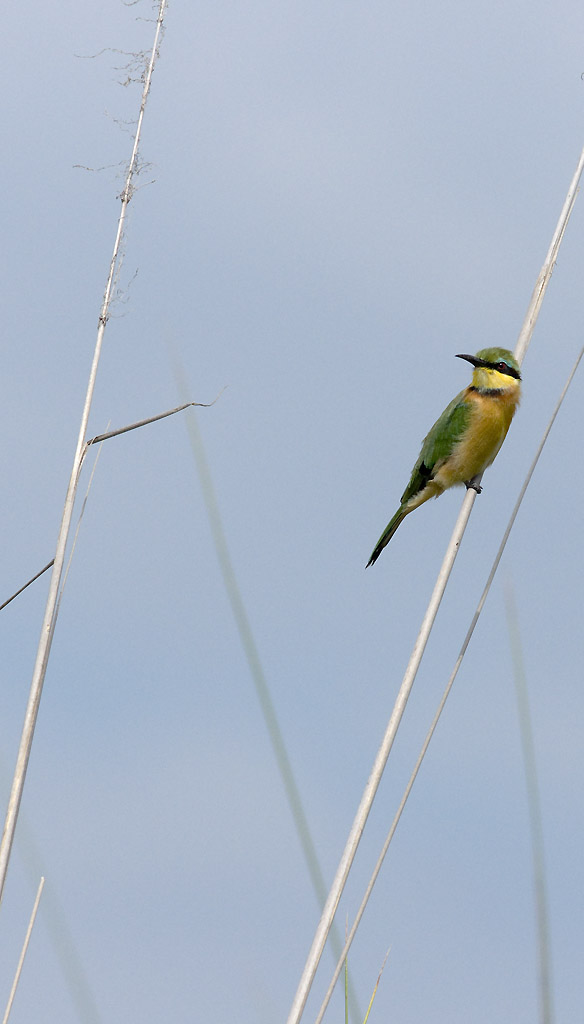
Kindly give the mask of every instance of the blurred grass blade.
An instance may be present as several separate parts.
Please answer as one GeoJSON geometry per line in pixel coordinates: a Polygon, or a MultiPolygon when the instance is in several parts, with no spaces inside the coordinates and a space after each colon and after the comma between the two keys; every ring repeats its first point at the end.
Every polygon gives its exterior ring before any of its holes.
{"type": "MultiPolygon", "coordinates": [[[[326,898],[327,889],[317,853],[270,692],[233,566],[223,526],[218,502],[209,466],[206,457],[195,411],[191,410],[186,419],[188,435],[202,491],[213,539],[224,584],[277,763],[318,904],[321,909],[326,898]]],[[[172,353],[179,393],[186,393],[185,375],[177,360],[177,355],[172,353]]],[[[343,943],[337,929],[330,937],[334,960],[338,959],[343,943]]],[[[361,1013],[351,983],[349,987],[351,1012],[356,1019],[361,1020],[361,1013]]]]}
{"type": "Polygon", "coordinates": [[[540,1017],[542,1024],[552,1024],[553,1014],[550,944],[543,830],[536,760],[527,683],[524,665],[518,614],[511,582],[507,580],[505,588],[505,597],[519,719],[526,784],[533,861],[539,967],[540,1017]]]}

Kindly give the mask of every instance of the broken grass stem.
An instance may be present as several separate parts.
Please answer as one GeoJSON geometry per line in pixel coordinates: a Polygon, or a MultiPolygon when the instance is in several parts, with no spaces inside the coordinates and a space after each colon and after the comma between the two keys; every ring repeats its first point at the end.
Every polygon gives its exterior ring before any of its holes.
{"type": "Polygon", "coordinates": [[[117,429],[96,436],[86,442],[86,450],[94,444],[124,433],[141,427],[175,414],[193,406],[208,408],[215,404],[224,389],[222,390],[211,403],[192,402],[188,402],[180,406],[148,418],[117,429]]]}

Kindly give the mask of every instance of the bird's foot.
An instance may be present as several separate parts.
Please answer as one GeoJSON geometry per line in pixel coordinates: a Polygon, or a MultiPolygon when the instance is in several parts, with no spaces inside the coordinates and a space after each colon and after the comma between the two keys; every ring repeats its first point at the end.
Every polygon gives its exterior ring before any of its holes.
{"type": "Polygon", "coordinates": [[[469,481],[465,482],[465,487],[466,485],[467,490],[471,488],[475,490],[477,494],[482,494],[482,487],[474,478],[469,481]]]}

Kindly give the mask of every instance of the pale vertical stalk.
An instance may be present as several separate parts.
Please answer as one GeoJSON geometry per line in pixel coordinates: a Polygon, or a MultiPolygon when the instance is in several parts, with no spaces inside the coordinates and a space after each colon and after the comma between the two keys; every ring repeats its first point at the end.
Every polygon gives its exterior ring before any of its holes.
{"type": "Polygon", "coordinates": [[[570,217],[577,194],[579,183],[584,167],[584,148],[580,155],[579,161],[568,191],[547,255],[534,288],[525,318],[516,344],[515,353],[518,362],[522,363],[531,339],[537,318],[555,263],[561,242],[570,217]]]}
{"type": "MultiPolygon", "coordinates": [[[[355,817],[311,946],[286,1024],[299,1024],[327,938],[375,796],[398,729],[457,553],[476,497],[476,491],[470,487],[466,493],[446,554],[395,702],[393,710],[355,817]]],[[[580,178],[584,167],[584,149],[581,155],[557,224],[546,260],[538,278],[518,340],[515,354],[520,363],[531,338],[539,310],[552,273],[555,261],[574,203],[580,178]]]]}
{"type": "Polygon", "coordinates": [[[3,1024],[7,1024],[18,985],[33,929],[45,881],[44,877],[41,877],[26,934],[14,978],[3,1020],[3,1024]]]}
{"type": "Polygon", "coordinates": [[[98,330],[75,453],[62,516],[44,616],[17,759],[0,848],[0,902],[3,893],[19,810],[53,635],[56,623],[58,594],[73,511],[80,468],[85,448],[85,439],[105,330],[109,314],[113,285],[118,264],[127,208],[133,193],[133,180],[136,172],[137,156],[145,108],[152,78],[167,0],[160,0],[153,46],[145,75],[140,107],[133,147],[121,199],[121,208],[105,291],[98,322],[98,330]]]}
{"type": "Polygon", "coordinates": [[[476,494],[470,487],[466,493],[460,515],[450,542],[399,691],[384,737],[378,751],[323,911],[288,1019],[288,1024],[296,1024],[300,1019],[345,884],[390,752],[410,694],[425,647],[445,589],[476,494]]]}

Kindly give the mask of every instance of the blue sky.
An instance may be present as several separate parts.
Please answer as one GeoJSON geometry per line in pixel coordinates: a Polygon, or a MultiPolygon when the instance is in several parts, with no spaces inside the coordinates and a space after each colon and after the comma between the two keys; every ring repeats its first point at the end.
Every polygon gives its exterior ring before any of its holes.
{"type": "MultiPolygon", "coordinates": [[[[119,294],[107,331],[90,426],[91,435],[171,408],[179,399],[172,358],[179,356],[192,400],[219,402],[196,413],[233,564],[327,880],[332,879],[463,496],[453,491],[410,516],[373,569],[363,567],[398,502],[425,432],[470,374],[455,354],[497,344],[512,349],[582,146],[584,12],[578,3],[309,3],[187,4],[173,0],[148,105],[141,152],[148,164],[131,205],[119,294]]],[[[0,991],[7,994],[40,871],[48,885],[11,1021],[285,1021],[319,914],[223,584],[183,415],[103,445],[56,631],[23,802],[23,819],[0,914],[0,991]]],[[[535,1020],[537,996],[531,850],[503,582],[511,581],[518,606],[541,787],[557,1022],[576,1020],[584,997],[582,698],[581,379],[577,377],[533,479],[494,587],[350,956],[361,1004],[365,1007],[387,948],[392,948],[371,1020],[457,1024],[535,1020]]],[[[64,2],[58,11],[35,2],[7,9],[4,177],[3,600],[52,557],[78,427],[114,234],[139,87],[123,87],[125,55],[151,44],[151,4],[64,2]]],[[[484,482],[339,913],[341,925],[355,910],[468,625],[519,488],[582,340],[583,209],[578,200],[524,367],[524,399],[501,454],[484,482]]],[[[46,576],[2,613],[3,685],[0,794],[6,803],[46,595],[46,576]]],[[[333,965],[326,953],[304,1019],[313,1020],[333,965]]],[[[339,998],[326,1019],[343,1019],[339,998]]]]}

